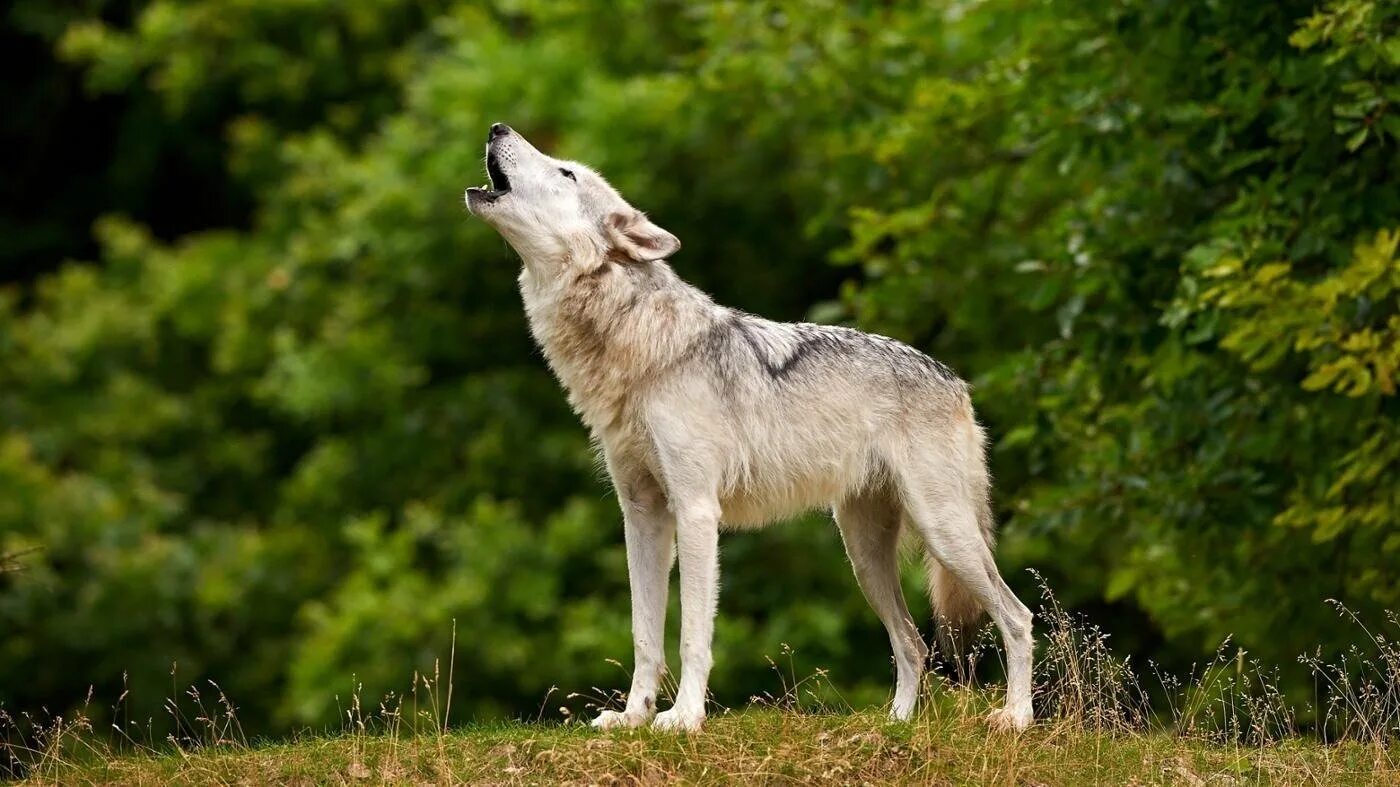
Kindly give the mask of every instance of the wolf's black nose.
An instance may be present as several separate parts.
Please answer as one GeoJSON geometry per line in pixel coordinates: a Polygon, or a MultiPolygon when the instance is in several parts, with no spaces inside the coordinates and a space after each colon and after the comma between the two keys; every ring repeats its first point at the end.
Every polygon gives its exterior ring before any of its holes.
{"type": "Polygon", "coordinates": [[[503,123],[494,123],[490,128],[488,136],[488,142],[511,133],[511,130],[509,126],[503,123]]]}

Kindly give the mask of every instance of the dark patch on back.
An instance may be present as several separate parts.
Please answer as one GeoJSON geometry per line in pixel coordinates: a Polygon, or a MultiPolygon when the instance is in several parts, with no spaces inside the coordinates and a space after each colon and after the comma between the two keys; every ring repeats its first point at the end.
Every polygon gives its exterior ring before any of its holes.
{"type": "Polygon", "coordinates": [[[749,347],[761,366],[771,379],[782,381],[803,360],[818,354],[835,352],[849,349],[838,336],[828,331],[808,330],[809,326],[801,324],[793,326],[799,338],[789,355],[779,363],[774,363],[765,352],[763,346],[750,330],[744,315],[736,314],[732,322],[733,327],[749,347]]]}
{"type": "Polygon", "coordinates": [[[732,330],[744,340],[767,375],[775,381],[785,380],[802,362],[818,357],[834,357],[868,353],[887,362],[897,377],[918,378],[933,378],[947,384],[962,385],[961,379],[947,366],[910,346],[889,338],[842,327],[799,323],[787,325],[796,333],[797,340],[787,357],[775,363],[750,325],[751,316],[736,311],[729,321],[716,329],[711,338],[712,351],[718,358],[720,340],[732,330]]]}

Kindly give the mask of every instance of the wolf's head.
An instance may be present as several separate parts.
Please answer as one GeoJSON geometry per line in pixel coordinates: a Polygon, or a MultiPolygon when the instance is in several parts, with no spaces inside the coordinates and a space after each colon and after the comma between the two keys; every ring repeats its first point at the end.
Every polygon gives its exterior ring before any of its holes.
{"type": "Polygon", "coordinates": [[[486,167],[491,186],[466,189],[467,208],[495,228],[530,265],[579,259],[645,262],[664,259],[680,249],[680,241],[626,202],[601,176],[582,164],[550,158],[505,124],[491,125],[486,146],[486,167]]]}

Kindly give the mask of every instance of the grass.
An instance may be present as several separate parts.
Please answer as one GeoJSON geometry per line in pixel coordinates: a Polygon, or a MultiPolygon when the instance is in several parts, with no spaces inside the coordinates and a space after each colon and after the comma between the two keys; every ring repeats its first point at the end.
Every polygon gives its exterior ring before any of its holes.
{"type": "MultiPolygon", "coordinates": [[[[713,709],[703,731],[692,736],[639,731],[598,732],[577,721],[449,726],[456,638],[445,674],[416,675],[407,695],[391,695],[368,709],[355,691],[340,734],[298,737],[286,742],[248,742],[233,704],[215,684],[167,699],[171,734],[158,741],[152,727],[136,734],[116,726],[104,733],[81,711],[65,717],[0,714],[0,771],[38,783],[185,784],[472,783],[788,783],[1042,785],[1251,784],[1400,784],[1400,757],[1393,751],[1400,729],[1400,618],[1392,613],[1375,632],[1339,605],[1337,609],[1367,632],[1372,648],[1350,650],[1335,662],[1304,656],[1320,689],[1312,704],[1293,706],[1277,688],[1276,674],[1225,643],[1212,660],[1185,677],[1164,675],[1150,665],[1151,691],[1131,661],[1111,653],[1106,633],[1061,609],[1047,590],[1038,618],[1042,637],[1037,655],[1037,723],[1024,734],[994,734],[983,720],[1000,698],[994,689],[954,686],[940,671],[928,674],[918,715],[910,722],[891,722],[882,709],[851,708],[821,672],[798,680],[789,651],[787,668],[773,664],[782,692],[756,698],[743,710],[713,709]]],[[[589,714],[622,698],[601,695],[565,698],[589,714]]],[[[996,656],[985,634],[968,661],[996,656]]],[[[966,665],[951,672],[976,676],[966,665]]]]}
{"type": "Polygon", "coordinates": [[[1223,745],[1166,733],[1093,732],[1065,723],[1043,723],[1020,735],[993,735],[964,703],[946,703],[913,722],[889,722],[883,713],[815,714],[764,708],[714,715],[699,735],[679,736],[642,731],[599,733],[579,724],[516,724],[476,726],[408,737],[355,733],[262,746],[223,745],[153,754],[53,760],[33,775],[34,782],[147,784],[348,783],[631,783],[687,782],[1037,785],[1142,784],[1394,784],[1400,774],[1385,750],[1357,743],[1330,745],[1299,739],[1257,746],[1223,745]]]}

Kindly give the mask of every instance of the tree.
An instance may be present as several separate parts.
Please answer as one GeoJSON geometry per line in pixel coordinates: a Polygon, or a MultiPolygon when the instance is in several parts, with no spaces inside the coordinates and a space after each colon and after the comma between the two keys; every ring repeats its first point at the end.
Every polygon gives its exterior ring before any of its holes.
{"type": "MultiPolygon", "coordinates": [[[[1285,664],[1319,644],[1341,649],[1354,637],[1320,602],[1334,596],[1370,615],[1395,604],[1397,425],[1396,92],[1400,27],[1391,4],[1039,3],[997,0],[972,6],[870,3],[495,3],[464,8],[402,2],[141,4],[132,19],[69,23],[58,47],[101,90],[148,91],[171,128],[193,113],[219,128],[229,170],[210,186],[252,199],[246,225],[161,238],[151,220],[114,213],[98,223],[98,264],[70,265],[0,300],[0,554],[26,553],[24,570],[0,577],[1,673],[32,676],[0,697],[18,708],[116,695],[128,672],[138,719],[165,695],[172,660],[186,679],[216,678],[255,731],[326,722],[355,684],[370,701],[445,657],[456,620],[458,714],[535,713],[551,684],[571,690],[618,682],[606,659],[629,652],[620,520],[577,423],[528,340],[514,287],[517,264],[496,236],[463,214],[461,189],[481,180],[481,139],[489,122],[506,119],[550,151],[591,162],[686,244],[677,269],[725,302],[776,317],[845,321],[912,342],[969,375],[992,433],[1006,568],[1038,567],[1070,606],[1093,613],[1125,651],[1175,664],[1195,658],[1229,634],[1263,661],[1285,664]]],[[[765,659],[786,643],[857,697],[881,697],[888,682],[884,634],[850,579],[833,527],[810,520],[728,540],[714,691],[728,703],[775,686],[765,659]]]]}

